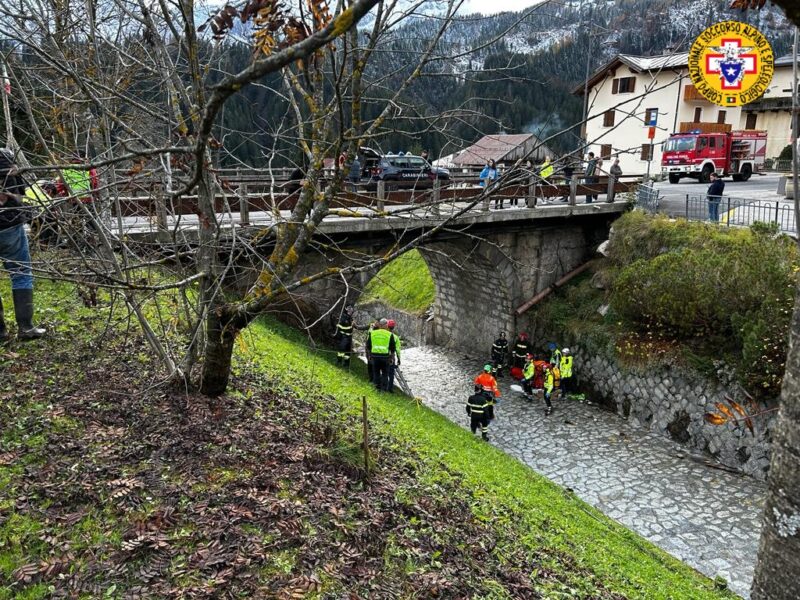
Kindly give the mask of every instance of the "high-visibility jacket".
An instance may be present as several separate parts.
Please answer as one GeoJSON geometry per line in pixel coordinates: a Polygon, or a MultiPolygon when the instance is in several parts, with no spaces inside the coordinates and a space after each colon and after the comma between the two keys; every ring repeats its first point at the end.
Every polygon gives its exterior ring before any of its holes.
{"type": "Polygon", "coordinates": [[[523,371],[523,377],[527,380],[532,381],[535,376],[536,366],[534,361],[529,361],[526,365],[523,371]]]}
{"type": "Polygon", "coordinates": [[[545,369],[543,386],[546,393],[551,393],[554,388],[554,374],[552,369],[545,369]]]}
{"type": "Polygon", "coordinates": [[[554,387],[560,387],[561,376],[561,372],[559,367],[553,364],[550,369],[554,380],[554,387]]]}
{"type": "Polygon", "coordinates": [[[397,360],[399,361],[401,357],[401,340],[400,336],[392,332],[392,334],[394,341],[394,349],[397,360]]]}
{"type": "Polygon", "coordinates": [[[562,353],[560,349],[555,349],[551,355],[550,359],[550,363],[559,367],[562,359],[562,353]]]}
{"type": "Polygon", "coordinates": [[[573,355],[562,356],[561,363],[561,378],[568,378],[572,376],[573,362],[573,355]]]}
{"type": "Polygon", "coordinates": [[[369,350],[370,354],[374,356],[389,356],[394,349],[395,345],[393,335],[392,333],[385,329],[375,329],[370,332],[368,340],[369,350]]]}
{"type": "Polygon", "coordinates": [[[25,204],[42,206],[50,204],[50,197],[41,187],[38,183],[34,183],[26,188],[24,194],[24,200],[25,204]]]}
{"type": "Polygon", "coordinates": [[[497,383],[494,377],[490,374],[486,372],[483,372],[475,378],[474,382],[476,386],[480,386],[485,391],[492,394],[496,397],[500,397],[500,392],[497,387],[497,383]]]}
{"type": "Polygon", "coordinates": [[[467,410],[468,414],[482,415],[490,406],[490,398],[485,394],[481,392],[469,396],[467,403],[467,410]]]}
{"type": "Polygon", "coordinates": [[[546,179],[552,176],[554,172],[554,168],[552,164],[548,159],[543,164],[541,169],[539,175],[542,179],[546,179]]]}

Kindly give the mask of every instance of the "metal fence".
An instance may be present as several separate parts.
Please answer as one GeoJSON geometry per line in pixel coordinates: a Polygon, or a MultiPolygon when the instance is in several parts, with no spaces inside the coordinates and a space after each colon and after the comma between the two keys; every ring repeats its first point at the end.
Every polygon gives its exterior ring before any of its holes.
{"type": "MultiPolygon", "coordinates": [[[[682,214],[671,208],[670,212],[671,216],[681,216],[689,220],[715,222],[725,226],[750,226],[757,222],[777,224],[780,231],[796,235],[797,229],[793,203],[779,200],[755,200],[722,196],[718,202],[710,202],[705,194],[686,194],[682,214]]],[[[652,213],[658,212],[659,208],[658,190],[651,185],[641,185],[637,193],[637,207],[652,213]]]]}

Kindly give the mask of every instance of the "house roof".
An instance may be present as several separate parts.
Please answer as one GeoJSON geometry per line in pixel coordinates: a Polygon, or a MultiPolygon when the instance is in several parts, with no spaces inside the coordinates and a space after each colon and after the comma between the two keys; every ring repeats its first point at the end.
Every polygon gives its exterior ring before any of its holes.
{"type": "MultiPolygon", "coordinates": [[[[593,73],[589,79],[588,87],[592,88],[609,73],[621,65],[627,66],[636,73],[646,72],[656,72],[668,69],[682,69],[688,67],[688,52],[653,56],[641,56],[618,54],[607,63],[593,73]]],[[[775,60],[775,67],[784,67],[792,65],[792,55],[786,55],[775,60]]],[[[584,83],[573,89],[572,94],[582,96],[584,89],[584,83]]]]}
{"type": "Polygon", "coordinates": [[[500,134],[486,135],[471,146],[465,149],[452,159],[452,163],[457,166],[474,165],[484,164],[487,160],[492,159],[496,162],[500,162],[515,149],[531,140],[535,135],[530,133],[522,134],[500,134]]]}

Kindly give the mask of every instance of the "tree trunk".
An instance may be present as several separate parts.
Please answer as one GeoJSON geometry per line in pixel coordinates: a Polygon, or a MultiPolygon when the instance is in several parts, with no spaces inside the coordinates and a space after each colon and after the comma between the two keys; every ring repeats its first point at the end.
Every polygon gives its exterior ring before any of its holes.
{"type": "Polygon", "coordinates": [[[763,519],[758,559],[752,590],[752,600],[796,600],[800,592],[800,291],[794,309],[791,331],[791,338],[781,396],[781,406],[775,431],[767,497],[763,519]]]}
{"type": "Polygon", "coordinates": [[[236,336],[239,328],[234,325],[231,318],[221,307],[212,307],[206,320],[207,337],[201,374],[200,392],[208,396],[215,397],[224,393],[230,379],[232,355],[236,336]]]}

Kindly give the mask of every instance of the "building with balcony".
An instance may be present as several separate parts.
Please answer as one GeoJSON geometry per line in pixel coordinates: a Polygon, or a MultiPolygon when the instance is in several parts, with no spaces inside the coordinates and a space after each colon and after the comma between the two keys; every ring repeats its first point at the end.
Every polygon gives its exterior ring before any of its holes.
{"type": "Polygon", "coordinates": [[[708,102],[692,85],[688,73],[688,53],[675,53],[649,57],[619,54],[592,75],[586,83],[572,90],[575,95],[583,96],[585,88],[588,93],[588,120],[585,127],[590,150],[603,157],[618,156],[624,173],[631,174],[644,174],[651,158],[650,173],[660,172],[661,147],[671,133],[698,130],[708,133],[745,129],[768,131],[767,158],[775,158],[791,138],[791,96],[792,58],[787,56],[776,60],[774,77],[770,87],[761,99],[742,107],[721,107],[708,102]],[[653,121],[655,125],[652,145],[648,135],[653,121]]]}

